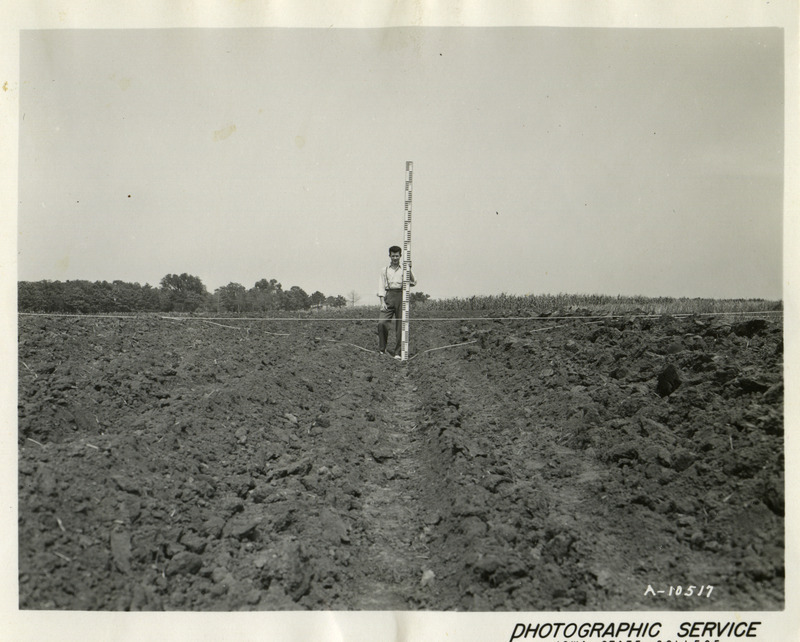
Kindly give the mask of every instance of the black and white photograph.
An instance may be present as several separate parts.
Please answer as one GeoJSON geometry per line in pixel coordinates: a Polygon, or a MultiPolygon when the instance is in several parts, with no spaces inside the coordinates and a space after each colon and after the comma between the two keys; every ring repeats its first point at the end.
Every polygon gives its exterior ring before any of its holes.
{"type": "Polygon", "coordinates": [[[619,640],[771,639],[798,630],[793,604],[792,452],[791,319],[791,204],[796,205],[797,7],[792,4],[711,3],[710,15],[656,13],[653,3],[611,3],[634,19],[565,19],[556,8],[542,20],[448,14],[448,19],[401,7],[360,20],[330,12],[302,22],[239,3],[226,20],[165,16],[88,19],[55,6],[38,17],[22,14],[13,44],[17,76],[4,83],[4,101],[15,101],[12,209],[3,220],[14,269],[3,283],[8,370],[8,450],[7,602],[21,639],[40,639],[42,621],[92,622],[93,612],[123,640],[155,634],[154,615],[213,617],[205,631],[181,629],[176,639],[248,638],[235,616],[247,611],[273,625],[252,639],[488,639],[619,640]],[[350,630],[364,618],[378,628],[350,630]]]}

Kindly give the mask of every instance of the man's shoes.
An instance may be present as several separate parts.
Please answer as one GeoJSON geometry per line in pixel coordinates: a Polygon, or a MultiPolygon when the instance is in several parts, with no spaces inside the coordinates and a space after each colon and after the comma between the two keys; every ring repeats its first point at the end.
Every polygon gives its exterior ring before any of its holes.
{"type": "Polygon", "coordinates": [[[400,360],[402,359],[401,355],[394,354],[394,359],[400,360]]]}

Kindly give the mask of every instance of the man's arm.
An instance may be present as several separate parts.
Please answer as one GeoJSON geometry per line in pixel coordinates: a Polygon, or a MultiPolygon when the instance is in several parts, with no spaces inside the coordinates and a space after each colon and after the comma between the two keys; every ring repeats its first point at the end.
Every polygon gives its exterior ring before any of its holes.
{"type": "Polygon", "coordinates": [[[378,298],[383,298],[385,294],[386,288],[387,290],[386,277],[385,270],[381,270],[379,275],[379,279],[377,291],[378,298]]]}
{"type": "Polygon", "coordinates": [[[379,298],[380,306],[382,310],[385,310],[385,303],[384,298],[387,285],[386,270],[381,270],[379,277],[379,282],[377,294],[379,298]]]}

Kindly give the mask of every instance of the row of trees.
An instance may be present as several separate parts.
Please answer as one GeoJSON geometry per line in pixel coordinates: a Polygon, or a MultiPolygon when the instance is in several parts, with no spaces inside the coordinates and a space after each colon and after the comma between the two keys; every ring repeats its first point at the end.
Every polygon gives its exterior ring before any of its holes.
{"type": "Polygon", "coordinates": [[[309,296],[300,286],[293,286],[288,290],[283,290],[281,284],[274,279],[260,279],[249,291],[241,284],[232,282],[225,286],[217,289],[214,294],[217,311],[240,312],[266,312],[272,310],[307,310],[312,308],[319,309],[323,306],[337,308],[347,306],[347,299],[343,296],[328,296],[317,290],[309,296]]]}
{"type": "MultiPolygon", "coordinates": [[[[237,283],[230,283],[210,294],[199,277],[184,273],[166,275],[157,287],[137,283],[77,280],[64,282],[56,281],[18,282],[18,310],[25,312],[71,313],[160,312],[184,312],[205,311],[228,312],[266,312],[276,310],[306,310],[327,307],[337,308],[347,306],[348,300],[343,295],[327,296],[317,290],[309,296],[301,287],[293,286],[286,291],[276,279],[260,279],[250,290],[237,283]]],[[[355,302],[355,293],[351,293],[351,300],[355,302]]]]}

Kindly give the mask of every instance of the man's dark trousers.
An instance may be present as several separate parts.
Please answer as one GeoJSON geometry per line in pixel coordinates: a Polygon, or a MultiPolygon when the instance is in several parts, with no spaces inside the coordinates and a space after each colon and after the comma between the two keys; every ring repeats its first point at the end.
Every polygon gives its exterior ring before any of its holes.
{"type": "Polygon", "coordinates": [[[393,318],[396,337],[396,344],[394,354],[400,354],[401,348],[402,294],[401,288],[394,290],[386,290],[384,301],[387,309],[379,311],[378,335],[379,339],[379,351],[383,353],[386,349],[390,326],[393,318]]]}

